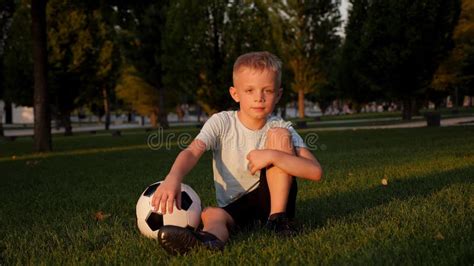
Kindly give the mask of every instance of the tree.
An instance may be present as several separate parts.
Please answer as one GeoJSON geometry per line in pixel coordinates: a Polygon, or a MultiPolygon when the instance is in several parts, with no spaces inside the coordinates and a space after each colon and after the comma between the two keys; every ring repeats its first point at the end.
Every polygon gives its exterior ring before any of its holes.
{"type": "Polygon", "coordinates": [[[79,106],[88,105],[92,102],[101,102],[104,109],[105,119],[105,129],[109,130],[110,120],[110,94],[115,86],[119,62],[118,48],[114,43],[114,36],[112,27],[104,18],[101,7],[96,3],[73,2],[69,0],[52,0],[48,6],[49,22],[49,28],[48,33],[50,54],[49,58],[50,70],[50,81],[52,85],[52,94],[54,101],[55,113],[66,129],[66,135],[72,135],[70,117],[71,112],[79,106]]]}
{"type": "MultiPolygon", "coordinates": [[[[453,33],[454,47],[447,58],[440,64],[435,74],[431,83],[431,93],[435,95],[446,96],[451,88],[461,88],[464,93],[468,95],[471,95],[474,82],[474,66],[472,58],[474,57],[474,0],[462,0],[462,7],[458,22],[453,33]]],[[[439,103],[439,96],[431,99],[439,103]]]]}
{"type": "Polygon", "coordinates": [[[224,15],[230,4],[226,1],[204,1],[198,2],[187,0],[181,0],[171,4],[167,12],[166,35],[164,35],[165,61],[166,74],[164,80],[169,85],[192,96],[209,115],[221,110],[231,102],[226,99],[229,78],[224,74],[228,69],[226,62],[226,53],[224,46],[226,41],[223,35],[225,34],[224,15]],[[183,80],[183,76],[188,77],[183,80]]]}
{"type": "MultiPolygon", "coordinates": [[[[77,107],[90,104],[104,98],[104,89],[109,90],[115,86],[119,61],[118,48],[114,43],[112,26],[107,24],[97,3],[76,2],[68,0],[51,0],[47,6],[48,36],[48,61],[49,69],[48,73],[49,93],[50,101],[54,117],[64,126],[67,135],[72,134],[72,129],[70,121],[70,114],[77,107]]],[[[32,106],[33,92],[33,83],[31,75],[33,64],[31,52],[31,34],[27,26],[31,19],[29,6],[23,2],[18,4],[18,8],[14,14],[9,36],[6,43],[4,60],[6,68],[5,73],[5,97],[21,105],[32,106]]],[[[110,119],[106,119],[106,129],[108,127],[110,119]]],[[[111,114],[108,108],[106,114],[111,114]]],[[[106,94],[108,99],[110,95],[106,94]]]]}
{"type": "Polygon", "coordinates": [[[51,151],[52,147],[51,138],[51,133],[49,101],[47,86],[47,45],[46,22],[46,8],[47,0],[32,0],[31,5],[32,31],[33,52],[34,70],[34,118],[35,122],[34,129],[35,150],[39,152],[46,151],[51,151]]]}
{"type": "Polygon", "coordinates": [[[367,19],[370,0],[350,0],[349,20],[345,28],[345,38],[338,54],[339,58],[338,63],[336,83],[340,91],[339,97],[345,97],[352,100],[357,111],[360,111],[360,106],[366,103],[384,97],[381,88],[372,83],[372,81],[365,76],[363,68],[370,55],[368,49],[361,49],[363,42],[363,34],[367,19]]]}
{"type": "Polygon", "coordinates": [[[385,97],[399,99],[403,105],[403,119],[411,119],[415,100],[423,95],[431,81],[434,73],[440,63],[452,47],[452,32],[458,17],[460,4],[459,0],[375,0],[367,2],[367,16],[360,29],[360,44],[358,53],[362,56],[362,60],[355,61],[352,67],[356,69],[358,78],[368,85],[369,90],[377,89],[384,91],[385,97]]]}
{"type": "Polygon", "coordinates": [[[151,116],[150,121],[157,121],[157,118],[152,116],[157,115],[158,111],[154,109],[157,108],[159,100],[159,95],[157,89],[146,82],[140,75],[133,66],[124,66],[115,90],[118,98],[122,100],[134,110],[143,116],[151,116]]]}
{"type": "Polygon", "coordinates": [[[169,8],[164,39],[165,47],[165,75],[164,82],[169,87],[175,88],[196,100],[208,115],[228,108],[235,105],[227,92],[232,83],[232,75],[233,63],[238,56],[246,52],[258,50],[269,50],[275,52],[277,48],[271,39],[271,23],[268,17],[267,6],[260,1],[201,1],[181,0],[172,2],[169,8]]]}
{"type": "Polygon", "coordinates": [[[2,0],[0,3],[1,8],[0,11],[0,99],[3,99],[5,104],[4,110],[0,110],[0,136],[4,136],[3,123],[3,117],[5,117],[6,123],[11,123],[11,102],[5,99],[5,73],[4,59],[5,43],[8,36],[8,32],[11,26],[13,13],[14,9],[14,2],[11,0],[2,0]]]}
{"type": "Polygon", "coordinates": [[[121,63],[119,49],[114,42],[113,32],[107,23],[103,20],[102,13],[96,10],[93,14],[94,21],[96,22],[97,32],[94,43],[98,49],[97,54],[95,76],[96,76],[95,85],[101,90],[103,99],[104,110],[106,119],[105,124],[105,129],[108,130],[110,125],[110,105],[111,94],[118,78],[120,65],[121,63]]]}
{"type": "Polygon", "coordinates": [[[166,104],[169,94],[169,90],[164,87],[163,80],[164,73],[163,64],[163,57],[164,53],[163,46],[164,26],[166,22],[166,12],[169,4],[168,1],[161,1],[157,2],[149,1],[143,1],[138,4],[136,3],[132,6],[128,7],[127,13],[132,17],[121,25],[121,31],[120,31],[122,51],[125,57],[127,63],[133,65],[137,72],[145,82],[152,86],[158,91],[159,99],[155,108],[152,108],[153,112],[150,116],[152,125],[156,126],[159,125],[164,128],[169,127],[167,116],[166,104]]]}
{"type": "Polygon", "coordinates": [[[82,89],[83,90],[87,87],[87,83],[92,77],[86,75],[93,71],[88,71],[91,66],[86,64],[92,61],[93,52],[92,33],[90,28],[90,24],[89,12],[82,8],[77,6],[66,0],[50,0],[47,10],[48,18],[49,63],[50,67],[49,78],[51,86],[51,96],[54,109],[54,113],[60,123],[64,126],[66,135],[72,135],[72,128],[70,118],[70,114],[78,106],[76,101],[82,89]]]}
{"type": "Polygon", "coordinates": [[[340,24],[340,17],[338,9],[339,1],[325,0],[301,1],[303,0],[294,0],[290,1],[276,1],[270,4],[270,14],[275,25],[274,30],[274,40],[278,45],[284,60],[287,62],[293,74],[294,79],[291,85],[292,89],[298,93],[298,112],[300,118],[304,118],[305,114],[304,105],[305,95],[318,90],[327,83],[328,72],[327,64],[331,62],[331,57],[339,43],[339,38],[336,33],[337,29],[340,24]]]}
{"type": "Polygon", "coordinates": [[[119,75],[121,64],[120,48],[118,44],[117,36],[114,23],[112,16],[113,8],[104,1],[96,2],[92,1],[91,3],[86,2],[78,6],[86,11],[87,17],[87,23],[83,30],[88,33],[87,51],[88,55],[85,59],[82,67],[81,80],[83,85],[75,102],[79,106],[88,106],[91,110],[98,106],[105,117],[104,125],[106,130],[109,129],[111,121],[111,110],[113,106],[115,97],[114,91],[119,75]]]}
{"type": "Polygon", "coordinates": [[[31,25],[31,9],[25,4],[18,4],[15,8],[12,18],[11,25],[6,34],[6,38],[2,63],[4,67],[3,74],[3,79],[4,85],[3,90],[3,98],[8,102],[14,102],[18,105],[29,106],[33,106],[34,89],[33,88],[33,51],[31,25]]]}

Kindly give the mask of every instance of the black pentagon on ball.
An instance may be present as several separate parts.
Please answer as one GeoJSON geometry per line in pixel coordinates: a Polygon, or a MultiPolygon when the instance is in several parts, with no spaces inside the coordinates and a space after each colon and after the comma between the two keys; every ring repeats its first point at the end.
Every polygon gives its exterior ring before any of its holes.
{"type": "Polygon", "coordinates": [[[143,194],[143,195],[148,197],[152,196],[154,192],[155,192],[157,188],[160,184],[161,183],[158,183],[151,185],[147,188],[143,194]]]}
{"type": "Polygon", "coordinates": [[[163,216],[159,214],[154,212],[150,212],[149,216],[146,218],[146,222],[152,231],[156,231],[157,230],[163,226],[163,216]]]}
{"type": "Polygon", "coordinates": [[[182,191],[181,194],[181,209],[187,211],[189,209],[193,202],[189,195],[184,191],[182,191]]]}

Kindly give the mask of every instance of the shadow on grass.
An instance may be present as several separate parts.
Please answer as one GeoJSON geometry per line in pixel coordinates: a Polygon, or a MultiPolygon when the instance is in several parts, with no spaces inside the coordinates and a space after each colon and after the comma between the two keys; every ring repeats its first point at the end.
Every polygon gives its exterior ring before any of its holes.
{"type": "Polygon", "coordinates": [[[313,229],[323,226],[330,219],[341,219],[346,217],[378,206],[387,204],[395,200],[403,200],[416,197],[424,197],[429,195],[453,184],[471,184],[474,180],[470,177],[474,176],[474,166],[470,166],[447,171],[434,173],[429,175],[408,177],[401,180],[393,180],[386,186],[379,186],[366,189],[334,194],[327,197],[304,200],[297,203],[298,212],[297,219],[303,226],[309,229],[313,229]]]}

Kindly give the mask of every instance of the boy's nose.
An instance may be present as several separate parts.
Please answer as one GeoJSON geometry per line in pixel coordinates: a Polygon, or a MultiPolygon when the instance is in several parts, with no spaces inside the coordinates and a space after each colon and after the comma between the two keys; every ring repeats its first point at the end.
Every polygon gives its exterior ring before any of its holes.
{"type": "Polygon", "coordinates": [[[264,93],[262,92],[257,92],[255,97],[255,101],[258,102],[263,102],[265,100],[264,93]]]}

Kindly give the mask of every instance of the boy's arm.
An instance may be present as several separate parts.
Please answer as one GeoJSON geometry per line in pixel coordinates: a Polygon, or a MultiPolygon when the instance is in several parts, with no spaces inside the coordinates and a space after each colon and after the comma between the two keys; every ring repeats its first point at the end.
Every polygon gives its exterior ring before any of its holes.
{"type": "Polygon", "coordinates": [[[253,174],[259,170],[264,168],[270,165],[274,165],[290,175],[312,180],[319,181],[322,176],[322,170],[318,161],[308,149],[301,147],[296,147],[296,154],[291,154],[281,151],[268,149],[260,150],[254,150],[249,153],[247,157],[251,166],[249,170],[253,174]]]}
{"type": "Polygon", "coordinates": [[[196,164],[206,149],[205,143],[196,139],[184,150],[179,153],[168,174],[165,179],[157,189],[154,194],[151,201],[152,206],[157,210],[161,207],[161,213],[166,215],[167,209],[171,214],[173,211],[173,204],[176,199],[176,205],[179,209],[181,205],[181,183],[184,177],[196,164]]]}

